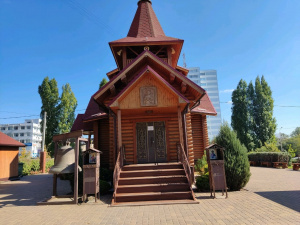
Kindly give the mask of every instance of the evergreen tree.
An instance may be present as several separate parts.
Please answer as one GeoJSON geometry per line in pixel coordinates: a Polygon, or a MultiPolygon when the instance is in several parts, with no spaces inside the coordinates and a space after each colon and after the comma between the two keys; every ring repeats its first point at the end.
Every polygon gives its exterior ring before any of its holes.
{"type": "Polygon", "coordinates": [[[106,78],[103,78],[99,85],[99,89],[100,89],[108,82],[106,78]]]}
{"type": "Polygon", "coordinates": [[[240,141],[246,146],[248,150],[252,150],[253,148],[253,140],[251,134],[251,126],[249,108],[249,99],[247,93],[247,82],[241,79],[236,89],[233,91],[232,96],[232,108],[231,125],[234,130],[235,130],[240,141]]]}
{"type": "Polygon", "coordinates": [[[261,81],[257,76],[255,83],[255,96],[253,101],[254,107],[253,117],[254,121],[254,132],[257,140],[256,143],[256,147],[260,148],[264,144],[268,142],[275,142],[276,121],[273,117],[273,105],[274,101],[272,97],[272,92],[270,88],[262,75],[261,81]]]}
{"type": "Polygon", "coordinates": [[[58,128],[59,116],[59,112],[58,108],[59,102],[59,94],[56,80],[54,79],[49,80],[49,77],[46,77],[38,88],[38,92],[40,95],[42,103],[41,111],[40,115],[42,119],[41,126],[41,133],[43,130],[44,112],[47,112],[46,129],[45,141],[45,145],[48,150],[48,151],[52,151],[54,146],[50,146],[52,142],[53,135],[58,134],[59,132],[58,128]]]}
{"type": "Polygon", "coordinates": [[[250,171],[250,167],[248,159],[247,150],[245,146],[241,144],[235,132],[231,129],[227,123],[224,123],[221,127],[220,131],[216,139],[216,143],[221,146],[225,148],[224,152],[225,168],[227,187],[232,191],[240,190],[242,188],[247,184],[251,175],[250,171]]]}
{"type": "Polygon", "coordinates": [[[65,85],[63,85],[62,90],[62,94],[60,99],[59,110],[59,125],[58,123],[60,133],[66,133],[70,132],[70,131],[75,119],[75,112],[77,105],[77,99],[76,99],[74,94],[72,91],[71,87],[68,83],[65,85]]]}
{"type": "Polygon", "coordinates": [[[291,133],[291,137],[295,137],[300,136],[300,127],[296,127],[296,129],[291,133]]]}

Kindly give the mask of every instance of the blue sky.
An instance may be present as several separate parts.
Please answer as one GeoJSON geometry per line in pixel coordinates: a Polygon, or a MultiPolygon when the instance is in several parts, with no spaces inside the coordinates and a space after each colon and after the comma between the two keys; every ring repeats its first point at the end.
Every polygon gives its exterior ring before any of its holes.
{"type": "MultiPolygon", "coordinates": [[[[116,0],[112,1],[96,0],[39,0],[0,0],[0,124],[7,123],[21,123],[27,118],[37,118],[23,116],[40,115],[41,101],[37,90],[43,79],[48,76],[57,80],[60,91],[63,84],[69,83],[78,101],[77,113],[83,113],[92,94],[96,91],[101,80],[106,77],[106,73],[117,68],[107,42],[126,37],[137,7],[137,0],[116,0]]],[[[300,15],[300,0],[191,0],[187,1],[171,0],[152,0],[155,12],[167,36],[185,39],[183,50],[186,55],[187,67],[198,66],[202,69],[216,69],[218,73],[222,119],[230,122],[231,112],[231,105],[225,102],[231,101],[231,92],[242,78],[248,82],[253,81],[259,75],[264,75],[273,92],[273,97],[275,101],[274,114],[277,120],[278,131],[288,134],[300,125],[300,15]]],[[[183,62],[181,57],[178,64],[182,66],[183,62]]]]}

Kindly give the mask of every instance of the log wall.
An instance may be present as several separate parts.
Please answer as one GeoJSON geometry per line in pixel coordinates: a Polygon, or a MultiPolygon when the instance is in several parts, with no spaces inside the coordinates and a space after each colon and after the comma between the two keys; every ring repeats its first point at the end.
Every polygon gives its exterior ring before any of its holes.
{"type": "Polygon", "coordinates": [[[191,114],[189,111],[186,115],[186,123],[187,137],[188,153],[188,158],[190,165],[190,166],[194,166],[194,151],[193,134],[192,125],[191,114]]]}
{"type": "Polygon", "coordinates": [[[103,152],[102,153],[100,156],[100,159],[101,167],[107,167],[108,169],[110,162],[110,131],[109,120],[108,118],[106,119],[99,120],[99,127],[98,132],[99,130],[98,138],[99,136],[98,149],[103,152]]]}
{"type": "Polygon", "coordinates": [[[5,180],[11,177],[15,177],[18,176],[18,159],[19,147],[2,147],[1,145],[0,150],[0,180],[5,180]]]}

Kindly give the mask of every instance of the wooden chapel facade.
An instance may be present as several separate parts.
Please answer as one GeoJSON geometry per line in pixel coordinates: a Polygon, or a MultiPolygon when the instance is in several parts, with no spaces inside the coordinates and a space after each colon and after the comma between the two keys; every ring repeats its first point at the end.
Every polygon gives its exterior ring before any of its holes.
{"type": "MultiPolygon", "coordinates": [[[[153,10],[151,0],[140,0],[127,37],[109,43],[118,68],[106,74],[110,81],[92,96],[84,114],[78,114],[71,131],[82,129],[87,133],[94,135],[94,148],[102,150],[101,165],[116,170],[116,166],[120,167],[118,155],[123,148],[123,157],[126,164],[168,163],[180,161],[180,148],[184,153],[190,167],[193,167],[196,160],[202,157],[204,150],[208,145],[208,140],[206,116],[217,114],[205,90],[187,78],[188,70],[177,65],[183,43],[183,40],[166,36],[153,10]]],[[[119,178],[115,178],[116,183],[119,178]]]]}

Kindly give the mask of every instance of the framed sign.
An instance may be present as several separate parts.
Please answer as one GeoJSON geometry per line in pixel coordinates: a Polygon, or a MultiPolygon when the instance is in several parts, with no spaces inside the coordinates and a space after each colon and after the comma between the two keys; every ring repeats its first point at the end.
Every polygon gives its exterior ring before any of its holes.
{"type": "Polygon", "coordinates": [[[218,158],[218,152],[214,149],[210,149],[209,151],[209,155],[211,160],[217,160],[218,158]]]}

